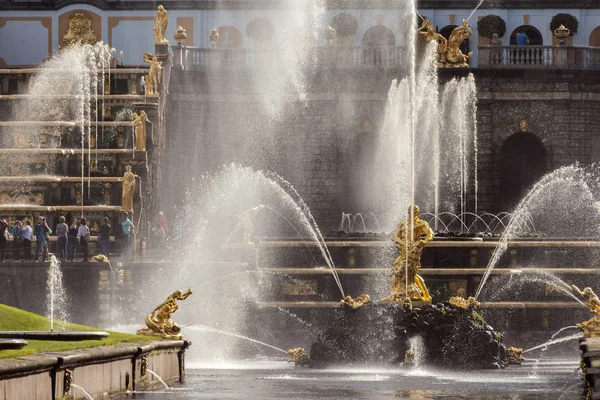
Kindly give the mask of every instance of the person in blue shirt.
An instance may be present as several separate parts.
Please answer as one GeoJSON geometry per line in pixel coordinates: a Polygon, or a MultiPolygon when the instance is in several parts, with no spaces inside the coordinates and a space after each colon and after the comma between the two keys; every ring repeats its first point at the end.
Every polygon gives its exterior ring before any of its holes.
{"type": "Polygon", "coordinates": [[[34,233],[37,241],[36,254],[36,261],[39,261],[40,254],[41,252],[41,261],[48,262],[48,247],[49,235],[52,234],[52,231],[47,224],[45,217],[40,216],[38,221],[35,225],[34,229],[34,233]]]}
{"type": "Polygon", "coordinates": [[[22,236],[22,222],[19,220],[17,220],[14,225],[11,231],[11,232],[13,236],[13,250],[14,260],[17,261],[19,260],[20,250],[23,241],[22,236]]]}
{"type": "Polygon", "coordinates": [[[522,31],[516,35],[516,37],[517,45],[522,46],[528,45],[529,43],[529,39],[527,35],[522,31]]]}
{"type": "Polygon", "coordinates": [[[123,220],[121,224],[122,232],[122,247],[124,262],[128,262],[131,255],[131,236],[135,227],[129,218],[129,215],[126,211],[123,215],[123,220]]]}

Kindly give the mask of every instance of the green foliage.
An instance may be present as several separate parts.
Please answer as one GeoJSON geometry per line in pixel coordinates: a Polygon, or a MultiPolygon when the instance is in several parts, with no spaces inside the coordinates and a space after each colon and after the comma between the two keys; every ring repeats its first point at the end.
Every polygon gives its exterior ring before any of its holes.
{"type": "Polygon", "coordinates": [[[248,37],[260,42],[265,42],[271,40],[273,36],[274,29],[273,25],[267,17],[263,17],[252,20],[247,26],[246,30],[248,37]]]}
{"type": "MultiPolygon", "coordinates": [[[[34,354],[38,352],[56,352],[105,346],[114,345],[121,343],[129,343],[144,342],[150,340],[159,340],[161,337],[135,335],[116,332],[110,332],[110,336],[104,340],[91,340],[71,342],[67,341],[50,341],[28,340],[28,344],[23,350],[5,350],[0,352],[0,359],[6,358],[19,357],[34,354]]],[[[50,322],[48,318],[32,313],[15,308],[0,304],[0,330],[5,331],[49,331],[50,322]]],[[[54,320],[54,325],[55,331],[67,330],[68,331],[98,331],[99,329],[82,325],[61,321],[54,320]]]]}
{"type": "Polygon", "coordinates": [[[496,33],[499,37],[503,37],[506,32],[506,24],[504,20],[500,17],[496,15],[486,15],[478,20],[477,25],[477,31],[480,36],[488,38],[492,38],[493,34],[496,33]]]}
{"type": "Polygon", "coordinates": [[[562,23],[566,28],[570,29],[570,36],[574,36],[578,30],[579,23],[576,17],[570,14],[566,13],[560,13],[555,15],[552,19],[550,23],[550,29],[553,33],[555,29],[559,28],[562,23]]]}
{"type": "Polygon", "coordinates": [[[350,37],[354,35],[357,31],[358,23],[355,17],[349,14],[345,13],[341,13],[334,16],[330,24],[331,28],[335,29],[337,35],[341,37],[350,37]]]}

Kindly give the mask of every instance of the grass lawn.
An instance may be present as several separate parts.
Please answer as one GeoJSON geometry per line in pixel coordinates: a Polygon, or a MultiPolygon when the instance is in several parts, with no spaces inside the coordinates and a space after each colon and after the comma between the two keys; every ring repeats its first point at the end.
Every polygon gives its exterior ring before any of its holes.
{"type": "MultiPolygon", "coordinates": [[[[103,346],[115,345],[121,343],[143,343],[152,340],[160,340],[161,336],[149,336],[135,335],[109,331],[110,335],[106,340],[91,340],[71,342],[67,341],[50,341],[28,340],[28,345],[21,350],[8,350],[0,351],[0,359],[24,356],[34,354],[40,352],[57,352],[103,346]]],[[[15,308],[0,304],[0,331],[49,331],[50,322],[48,318],[32,313],[15,308]]],[[[54,320],[54,331],[103,331],[96,328],[54,320]]]]}

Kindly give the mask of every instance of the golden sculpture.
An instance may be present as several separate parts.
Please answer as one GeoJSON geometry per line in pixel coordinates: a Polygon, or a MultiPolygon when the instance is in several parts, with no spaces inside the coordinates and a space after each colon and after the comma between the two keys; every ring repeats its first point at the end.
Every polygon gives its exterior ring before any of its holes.
{"type": "Polygon", "coordinates": [[[524,358],[522,354],[523,352],[523,348],[510,347],[506,349],[506,353],[507,361],[511,364],[518,364],[521,362],[519,361],[524,361],[524,358]]]}
{"type": "Polygon", "coordinates": [[[433,232],[426,221],[419,219],[419,206],[415,206],[409,207],[407,220],[400,222],[396,228],[392,235],[392,239],[397,245],[399,254],[394,262],[392,270],[393,275],[392,284],[392,295],[380,301],[387,302],[403,302],[406,297],[413,301],[420,301],[431,302],[431,297],[422,277],[417,274],[421,266],[420,260],[423,248],[433,239],[433,232]]]}
{"type": "Polygon", "coordinates": [[[74,13],[69,19],[69,26],[68,30],[64,36],[62,42],[63,46],[70,46],[78,43],[94,45],[98,42],[98,38],[92,28],[92,19],[83,13],[74,13]]]}
{"type": "Polygon", "coordinates": [[[146,151],[146,122],[150,122],[145,111],[141,110],[139,114],[133,112],[133,121],[135,140],[134,151],[146,151]]]}
{"type": "Polygon", "coordinates": [[[370,301],[370,296],[366,294],[360,294],[356,299],[352,299],[352,297],[351,296],[347,296],[339,302],[344,307],[348,307],[354,309],[361,307],[366,303],[370,301]]]}
{"type": "Polygon", "coordinates": [[[459,296],[454,296],[449,299],[449,303],[459,308],[467,309],[474,308],[478,308],[480,304],[475,298],[471,296],[467,299],[464,298],[459,296]]]}
{"type": "Polygon", "coordinates": [[[122,206],[120,210],[133,213],[133,198],[135,190],[136,180],[137,175],[134,174],[131,170],[131,166],[127,164],[125,173],[122,179],[121,177],[122,189],[122,206]]]}
{"type": "Polygon", "coordinates": [[[299,348],[295,348],[288,350],[289,359],[288,362],[293,362],[298,366],[308,365],[309,364],[309,360],[307,352],[302,348],[298,347],[299,348]]]}
{"type": "Polygon", "coordinates": [[[209,35],[209,37],[211,45],[212,48],[216,48],[219,40],[220,36],[219,30],[215,27],[214,27],[210,30],[209,35]]]}
{"type": "Polygon", "coordinates": [[[442,68],[446,60],[447,39],[442,35],[436,32],[434,25],[430,23],[428,19],[423,19],[422,25],[417,31],[418,34],[424,36],[428,44],[429,43],[435,40],[437,43],[437,52],[438,66],[442,68]]]}
{"type": "Polygon", "coordinates": [[[155,44],[167,44],[169,43],[166,37],[166,31],[168,23],[168,13],[161,4],[159,5],[157,11],[157,15],[156,13],[154,28],[153,27],[154,34],[155,44]]]}
{"type": "Polygon", "coordinates": [[[519,125],[522,132],[527,132],[528,130],[528,121],[525,119],[524,119],[520,121],[519,125]]]}
{"type": "Polygon", "coordinates": [[[571,32],[569,28],[566,28],[562,23],[558,28],[553,31],[554,36],[559,40],[559,45],[565,45],[566,43],[566,39],[570,36],[571,32]]]}
{"type": "Polygon", "coordinates": [[[576,285],[571,285],[574,293],[584,298],[588,301],[588,310],[594,314],[593,318],[576,325],[581,329],[582,329],[586,338],[595,338],[600,337],[600,300],[590,287],[586,287],[582,292],[576,285]]]}
{"type": "Polygon", "coordinates": [[[406,367],[410,367],[415,366],[416,362],[416,352],[412,348],[406,350],[405,353],[404,361],[403,365],[406,367]]]}
{"type": "Polygon", "coordinates": [[[145,95],[158,96],[159,84],[162,78],[163,67],[162,66],[162,62],[158,61],[156,54],[144,53],[144,61],[150,65],[150,69],[145,82],[145,95]]]}
{"type": "Polygon", "coordinates": [[[184,300],[192,294],[192,292],[189,288],[185,294],[182,290],[177,290],[167,297],[167,299],[146,316],[145,321],[147,328],[143,328],[137,331],[137,334],[142,335],[153,335],[160,334],[163,338],[170,339],[180,339],[181,326],[172,321],[171,316],[179,307],[176,300],[184,300]]]}
{"type": "Polygon", "coordinates": [[[472,31],[466,20],[463,20],[462,25],[453,30],[450,35],[447,42],[446,57],[447,67],[462,67],[469,68],[468,60],[472,58],[473,53],[469,52],[466,56],[460,49],[461,44],[472,35],[472,31]]]}

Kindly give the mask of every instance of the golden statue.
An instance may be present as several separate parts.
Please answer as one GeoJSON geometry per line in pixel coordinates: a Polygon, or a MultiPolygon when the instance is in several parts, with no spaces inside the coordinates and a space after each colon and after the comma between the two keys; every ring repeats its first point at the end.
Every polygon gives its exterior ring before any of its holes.
{"type": "Polygon", "coordinates": [[[576,285],[571,285],[574,293],[579,295],[584,298],[588,301],[588,305],[589,311],[595,315],[592,318],[577,325],[580,329],[582,329],[586,338],[595,338],[600,337],[600,300],[590,287],[586,287],[582,292],[576,285]]]}
{"type": "Polygon", "coordinates": [[[145,321],[147,328],[143,328],[137,331],[137,334],[142,335],[153,335],[160,334],[163,338],[170,339],[180,339],[181,326],[172,321],[171,316],[179,307],[176,300],[184,300],[189,297],[192,293],[191,289],[184,293],[182,290],[177,290],[167,297],[165,301],[153,310],[150,314],[146,316],[145,321]]]}
{"type": "Polygon", "coordinates": [[[288,350],[289,359],[288,362],[293,362],[298,366],[307,365],[309,364],[309,360],[308,355],[304,349],[300,347],[299,348],[295,348],[288,350]]]}
{"type": "Polygon", "coordinates": [[[466,20],[463,20],[462,25],[454,29],[451,33],[447,41],[446,58],[447,66],[460,67],[469,67],[468,60],[472,58],[473,53],[469,52],[466,56],[460,49],[461,44],[472,35],[472,31],[466,20]]]}
{"type": "Polygon", "coordinates": [[[144,53],[144,61],[150,65],[150,69],[146,79],[145,88],[145,94],[154,96],[154,95],[158,96],[159,84],[162,78],[163,67],[162,66],[162,62],[158,61],[156,54],[144,53]]]}
{"type": "Polygon", "coordinates": [[[507,361],[511,364],[520,364],[520,361],[524,361],[523,352],[523,348],[510,347],[506,349],[506,353],[507,361]]]}
{"type": "Polygon", "coordinates": [[[394,262],[392,270],[392,295],[380,301],[386,302],[403,302],[406,297],[412,300],[430,302],[431,297],[422,277],[417,274],[421,266],[420,260],[423,248],[433,239],[433,232],[426,221],[419,219],[419,206],[415,206],[409,207],[407,220],[400,222],[396,228],[392,235],[392,239],[397,245],[399,254],[394,262]]]}
{"type": "Polygon", "coordinates": [[[417,31],[418,34],[424,36],[428,44],[429,43],[435,40],[437,43],[437,52],[438,66],[443,66],[446,60],[447,39],[442,35],[436,32],[435,31],[434,25],[430,23],[428,19],[423,19],[422,25],[417,31]]]}
{"type": "Polygon", "coordinates": [[[134,151],[146,151],[146,122],[150,122],[145,111],[141,110],[139,116],[137,113],[133,113],[133,121],[135,140],[134,151]]]}
{"type": "Polygon", "coordinates": [[[154,33],[155,44],[167,44],[169,43],[166,37],[166,31],[168,23],[168,13],[161,4],[159,5],[157,11],[154,27],[153,29],[154,33]]]}
{"type": "Polygon", "coordinates": [[[131,170],[131,166],[127,164],[125,173],[122,179],[121,177],[122,189],[122,205],[121,209],[124,211],[133,213],[133,198],[135,190],[136,180],[137,175],[134,174],[131,170]]]}
{"type": "Polygon", "coordinates": [[[354,309],[361,307],[366,303],[370,301],[370,296],[366,294],[360,294],[356,299],[352,299],[352,297],[351,296],[347,296],[339,302],[343,306],[341,307],[346,307],[354,309]]]}
{"type": "Polygon", "coordinates": [[[481,305],[480,304],[474,297],[470,297],[467,299],[464,298],[459,296],[454,296],[449,299],[449,303],[459,308],[468,309],[473,308],[477,308],[481,305]]]}
{"type": "Polygon", "coordinates": [[[77,12],[72,15],[69,19],[69,29],[63,37],[63,46],[70,46],[78,43],[94,45],[98,42],[98,38],[92,28],[92,19],[88,16],[86,14],[77,12]]]}

